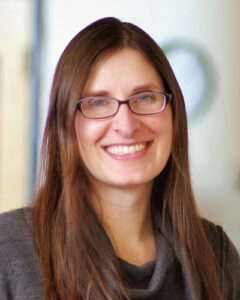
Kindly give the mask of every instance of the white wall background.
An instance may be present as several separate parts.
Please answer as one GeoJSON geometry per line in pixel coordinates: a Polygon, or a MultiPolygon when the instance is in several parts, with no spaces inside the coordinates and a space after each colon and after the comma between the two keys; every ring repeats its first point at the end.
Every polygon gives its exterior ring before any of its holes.
{"type": "Polygon", "coordinates": [[[116,1],[104,0],[99,1],[95,0],[54,0],[45,2],[44,9],[45,32],[44,37],[44,51],[42,69],[42,128],[45,120],[46,110],[52,77],[58,58],[66,45],[74,35],[91,22],[99,18],[110,16],[118,17],[122,20],[133,22],[141,27],[162,45],[175,39],[191,40],[201,46],[211,57],[217,73],[217,89],[213,103],[208,112],[197,120],[189,124],[191,162],[193,182],[197,201],[200,210],[204,216],[223,226],[240,251],[240,191],[237,185],[240,174],[240,92],[239,88],[240,68],[240,4],[239,0],[170,0],[166,1],[160,0],[120,0],[116,1]]]}
{"type": "Polygon", "coordinates": [[[30,82],[30,72],[28,66],[28,59],[30,55],[30,49],[32,33],[31,19],[32,3],[27,0],[0,0],[0,212],[16,208],[24,205],[28,197],[28,182],[29,160],[30,155],[29,150],[29,126],[30,94],[29,90],[30,82]]]}

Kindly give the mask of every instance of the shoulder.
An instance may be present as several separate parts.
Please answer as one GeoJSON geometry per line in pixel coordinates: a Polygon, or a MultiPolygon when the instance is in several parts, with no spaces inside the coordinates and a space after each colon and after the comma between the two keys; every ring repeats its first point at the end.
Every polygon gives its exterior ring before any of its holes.
{"type": "Polygon", "coordinates": [[[37,297],[37,295],[41,295],[41,276],[34,245],[32,231],[32,225],[31,208],[24,208],[0,214],[0,270],[1,268],[0,277],[0,299],[9,299],[7,295],[11,295],[11,299],[42,299],[37,297]],[[34,298],[29,295],[36,295],[34,298]]]}
{"type": "Polygon", "coordinates": [[[28,247],[33,248],[32,228],[31,223],[32,223],[31,212],[31,208],[24,208],[0,214],[0,243],[2,249],[3,247],[10,253],[18,251],[21,252],[24,246],[26,248],[28,247]]]}
{"type": "Polygon", "coordinates": [[[239,255],[235,247],[230,239],[226,233],[221,226],[215,224],[205,219],[202,219],[202,223],[209,243],[218,259],[223,265],[224,261],[223,260],[226,255],[227,254],[231,256],[235,256],[237,260],[238,257],[239,259],[239,255]]]}
{"type": "Polygon", "coordinates": [[[216,250],[225,250],[225,243],[230,244],[230,240],[224,231],[222,227],[211,222],[205,219],[202,219],[202,223],[207,237],[210,244],[216,250]]]}
{"type": "Polygon", "coordinates": [[[203,225],[207,238],[216,259],[217,263],[221,270],[220,274],[220,278],[222,290],[224,295],[226,295],[227,299],[240,299],[240,258],[239,254],[237,250],[230,239],[221,226],[213,224],[213,223],[203,219],[203,225]]]}
{"type": "Polygon", "coordinates": [[[25,207],[27,208],[23,208],[3,213],[0,214],[0,240],[3,240],[11,238],[17,238],[16,233],[18,232],[24,234],[29,233],[31,226],[31,208],[29,207],[25,207]]]}

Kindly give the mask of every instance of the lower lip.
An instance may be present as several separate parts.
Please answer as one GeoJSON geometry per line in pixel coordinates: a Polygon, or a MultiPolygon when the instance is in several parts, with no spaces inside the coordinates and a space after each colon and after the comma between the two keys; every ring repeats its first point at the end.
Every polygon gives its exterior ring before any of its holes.
{"type": "Polygon", "coordinates": [[[143,150],[132,153],[125,154],[121,155],[111,153],[104,149],[107,154],[111,157],[116,160],[120,160],[125,161],[133,160],[142,158],[148,151],[152,144],[153,143],[149,143],[146,148],[143,149],[143,150]]]}

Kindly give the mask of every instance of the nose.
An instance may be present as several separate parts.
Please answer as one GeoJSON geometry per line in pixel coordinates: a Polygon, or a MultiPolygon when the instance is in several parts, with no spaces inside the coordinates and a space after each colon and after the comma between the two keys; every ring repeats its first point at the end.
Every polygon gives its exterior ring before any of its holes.
{"type": "Polygon", "coordinates": [[[135,133],[135,131],[139,129],[140,125],[137,115],[133,114],[127,104],[121,104],[117,113],[114,117],[112,121],[112,129],[123,137],[129,138],[130,137],[135,133]]]}

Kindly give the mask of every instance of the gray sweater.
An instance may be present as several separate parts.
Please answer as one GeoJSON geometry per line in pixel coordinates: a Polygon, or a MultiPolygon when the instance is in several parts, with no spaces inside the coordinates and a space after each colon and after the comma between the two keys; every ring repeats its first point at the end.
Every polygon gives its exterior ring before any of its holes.
{"type": "MultiPolygon", "coordinates": [[[[43,299],[43,288],[41,275],[34,247],[31,230],[31,218],[30,209],[26,208],[6,213],[0,215],[0,300],[25,300],[34,299],[38,300],[43,299]]],[[[193,299],[190,294],[180,254],[174,252],[173,248],[160,234],[156,236],[158,255],[156,262],[152,262],[141,267],[134,266],[122,261],[123,269],[128,277],[132,277],[132,281],[128,287],[128,292],[131,299],[154,299],[168,300],[193,299]]],[[[209,240],[217,259],[223,271],[223,276],[221,276],[221,287],[224,300],[240,300],[240,260],[237,251],[221,228],[209,222],[204,221],[204,225],[209,240]]],[[[200,299],[201,295],[201,290],[197,275],[192,271],[191,277],[194,278],[194,300],[200,299]]]]}

